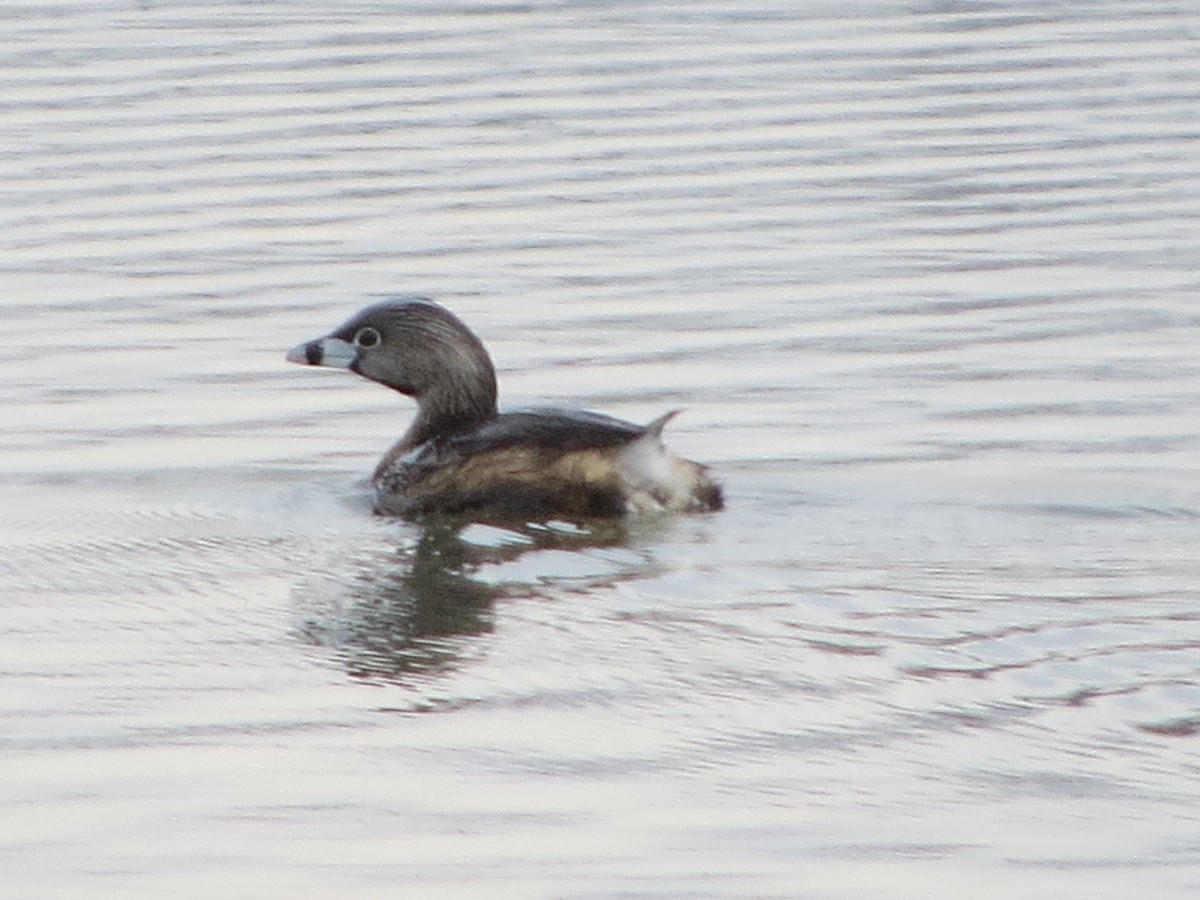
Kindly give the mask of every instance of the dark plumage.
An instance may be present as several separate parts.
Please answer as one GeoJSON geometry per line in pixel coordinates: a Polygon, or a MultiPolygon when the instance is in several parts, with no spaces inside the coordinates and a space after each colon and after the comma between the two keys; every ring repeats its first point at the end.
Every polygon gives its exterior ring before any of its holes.
{"type": "Polygon", "coordinates": [[[363,309],[331,334],[293,348],[286,357],[296,363],[347,368],[415,399],[419,409],[410,427],[379,463],[373,476],[377,512],[415,517],[431,514],[475,514],[527,520],[607,518],[654,510],[696,511],[721,509],[723,494],[704,466],[666,453],[660,435],[673,411],[644,427],[593,412],[541,408],[499,414],[496,405],[496,377],[490,358],[478,338],[451,312],[427,299],[384,301],[363,309]]]}

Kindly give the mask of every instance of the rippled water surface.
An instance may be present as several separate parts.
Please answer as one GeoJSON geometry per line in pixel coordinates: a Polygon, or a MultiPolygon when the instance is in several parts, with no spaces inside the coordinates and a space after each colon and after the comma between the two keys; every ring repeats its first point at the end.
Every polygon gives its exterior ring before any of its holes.
{"type": "Polygon", "coordinates": [[[0,495],[0,857],[12,896],[799,897],[1197,897],[1200,880],[1200,12],[1186,2],[635,3],[29,3],[1,8],[0,495]],[[604,529],[471,527],[456,535],[371,516],[364,478],[411,415],[412,402],[347,374],[285,365],[282,352],[379,296],[436,295],[476,328],[496,357],[506,403],[578,405],[641,421],[678,406],[671,446],[716,468],[728,491],[726,512],[604,529]]]}

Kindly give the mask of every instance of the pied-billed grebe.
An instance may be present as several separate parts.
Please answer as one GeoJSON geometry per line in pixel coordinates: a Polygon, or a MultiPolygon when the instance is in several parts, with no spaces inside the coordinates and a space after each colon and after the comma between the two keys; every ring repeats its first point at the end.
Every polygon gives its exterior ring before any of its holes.
{"type": "Polygon", "coordinates": [[[478,338],[451,312],[430,300],[408,299],[380,302],[362,310],[329,335],[294,347],[286,356],[290,362],[348,369],[415,399],[419,409],[409,429],[385,455],[373,473],[376,512],[414,517],[436,514],[478,514],[531,520],[615,517],[650,511],[708,511],[722,508],[722,491],[703,465],[668,454],[661,441],[661,430],[676,412],[667,413],[645,427],[592,412],[539,408],[499,414],[496,403],[496,379],[492,361],[478,338]]]}

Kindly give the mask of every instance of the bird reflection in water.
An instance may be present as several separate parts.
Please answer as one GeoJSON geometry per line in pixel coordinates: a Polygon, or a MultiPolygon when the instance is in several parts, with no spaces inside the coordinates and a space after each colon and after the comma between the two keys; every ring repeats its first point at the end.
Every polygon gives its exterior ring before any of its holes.
{"type": "Polygon", "coordinates": [[[635,575],[647,566],[641,553],[621,554],[616,567],[610,557],[603,558],[600,575],[587,551],[628,546],[627,526],[621,521],[604,521],[582,526],[560,523],[493,526],[441,520],[421,526],[415,545],[387,549],[355,560],[353,569],[337,580],[307,585],[302,637],[336,658],[352,677],[359,680],[416,683],[459,668],[478,657],[485,650],[480,638],[493,632],[496,600],[544,595],[561,582],[613,583],[635,575]],[[571,574],[546,575],[535,570],[515,579],[491,578],[500,568],[547,551],[558,551],[579,561],[571,574]]]}

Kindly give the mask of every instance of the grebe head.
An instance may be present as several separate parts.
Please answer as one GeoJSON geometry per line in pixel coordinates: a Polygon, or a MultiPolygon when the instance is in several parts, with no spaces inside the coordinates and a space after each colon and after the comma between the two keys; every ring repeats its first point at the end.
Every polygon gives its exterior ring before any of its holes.
{"type": "Polygon", "coordinates": [[[345,368],[418,400],[420,430],[432,433],[451,433],[477,424],[496,415],[496,377],[490,357],[476,336],[452,313],[432,301],[421,299],[388,300],[366,307],[328,335],[297,346],[287,353],[287,360],[302,364],[345,368]]]}

